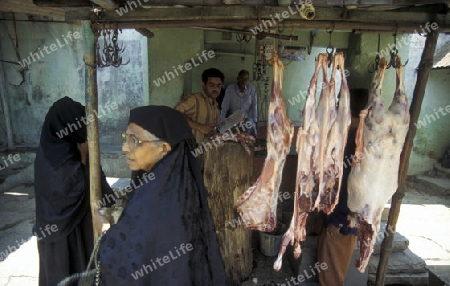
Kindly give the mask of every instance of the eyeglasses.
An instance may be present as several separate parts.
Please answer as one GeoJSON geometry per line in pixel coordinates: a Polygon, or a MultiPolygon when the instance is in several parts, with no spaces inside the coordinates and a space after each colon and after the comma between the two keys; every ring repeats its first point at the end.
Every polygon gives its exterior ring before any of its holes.
{"type": "Polygon", "coordinates": [[[139,139],[133,134],[122,133],[122,136],[123,144],[127,144],[129,149],[132,150],[133,150],[139,146],[140,146],[145,142],[153,142],[164,141],[162,140],[141,140],[139,139]]]}

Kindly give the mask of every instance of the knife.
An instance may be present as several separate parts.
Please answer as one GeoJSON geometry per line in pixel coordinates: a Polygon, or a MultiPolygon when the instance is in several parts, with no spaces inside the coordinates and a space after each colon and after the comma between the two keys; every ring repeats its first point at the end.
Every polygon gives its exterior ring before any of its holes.
{"type": "Polygon", "coordinates": [[[238,110],[228,117],[223,121],[222,121],[218,127],[218,131],[221,133],[225,133],[226,131],[242,121],[243,120],[245,116],[241,109],[238,110]]]}

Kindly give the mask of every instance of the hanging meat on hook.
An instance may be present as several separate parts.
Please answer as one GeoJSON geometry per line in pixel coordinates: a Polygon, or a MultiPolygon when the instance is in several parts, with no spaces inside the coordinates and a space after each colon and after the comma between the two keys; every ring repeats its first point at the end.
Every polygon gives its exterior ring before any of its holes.
{"type": "MultiPolygon", "coordinates": [[[[343,53],[335,53],[332,76],[330,83],[329,91],[333,98],[335,93],[334,88],[334,76],[336,72],[336,68],[339,68],[341,79],[341,85],[337,107],[333,106],[331,109],[335,109],[337,113],[330,131],[324,141],[318,141],[326,145],[325,152],[323,159],[323,178],[319,187],[319,196],[315,204],[318,210],[323,212],[328,215],[332,212],[338,201],[339,192],[341,185],[341,181],[343,173],[344,150],[346,145],[348,132],[351,121],[350,100],[350,94],[345,75],[344,62],[344,57],[343,53]]],[[[334,116],[333,111],[330,111],[330,116],[334,116]]],[[[330,98],[332,105],[335,102],[330,98]]]]}
{"type": "Polygon", "coordinates": [[[328,54],[319,54],[316,64],[315,72],[310,82],[308,94],[302,116],[303,121],[297,136],[297,144],[296,148],[298,156],[296,187],[294,198],[294,211],[290,226],[288,230],[283,237],[279,253],[273,269],[277,270],[281,269],[282,257],[288,244],[294,245],[294,257],[298,258],[301,253],[300,242],[306,239],[306,221],[308,213],[315,209],[322,210],[329,215],[338,201],[343,169],[342,165],[344,154],[344,150],[351,118],[349,100],[349,92],[344,71],[344,53],[335,53],[333,57],[333,67],[330,82],[327,78],[328,54]],[[341,86],[338,107],[336,107],[335,90],[335,76],[338,68],[341,76],[341,86]],[[315,102],[318,77],[321,68],[323,75],[322,90],[317,108],[315,102]]]}
{"type": "Polygon", "coordinates": [[[356,136],[356,151],[348,181],[348,206],[351,212],[349,216],[350,226],[358,228],[358,236],[360,251],[360,255],[355,265],[362,274],[367,267],[380,227],[380,222],[382,211],[385,205],[395,192],[398,186],[398,175],[400,156],[409,125],[408,100],[405,91],[403,80],[403,67],[397,55],[396,72],[396,88],[393,100],[390,106],[386,111],[381,94],[383,80],[386,68],[386,60],[382,57],[369,97],[368,108],[360,112],[360,120],[356,136]]]}
{"type": "Polygon", "coordinates": [[[282,95],[283,64],[275,51],[272,59],[273,69],[273,80],[268,115],[267,150],[267,156],[261,174],[255,183],[239,197],[237,210],[241,217],[246,229],[267,232],[273,231],[277,223],[276,212],[278,192],[281,181],[283,169],[286,157],[290,149],[294,130],[293,124],[286,114],[286,110],[282,95]]]}

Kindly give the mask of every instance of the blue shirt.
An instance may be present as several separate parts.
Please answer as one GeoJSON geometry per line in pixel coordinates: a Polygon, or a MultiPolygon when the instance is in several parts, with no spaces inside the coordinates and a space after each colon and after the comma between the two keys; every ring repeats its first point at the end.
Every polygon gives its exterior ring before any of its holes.
{"type": "Polygon", "coordinates": [[[230,115],[239,109],[241,109],[245,115],[245,117],[252,120],[256,123],[257,121],[257,97],[255,88],[251,85],[246,85],[243,94],[241,94],[237,83],[235,83],[228,86],[225,92],[225,95],[221,107],[221,111],[220,120],[222,121],[230,115]]]}

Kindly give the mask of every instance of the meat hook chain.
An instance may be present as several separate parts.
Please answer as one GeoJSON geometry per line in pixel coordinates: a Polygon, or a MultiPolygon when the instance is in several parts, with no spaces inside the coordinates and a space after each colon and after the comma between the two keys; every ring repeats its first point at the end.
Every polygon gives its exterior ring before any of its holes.
{"type": "MultiPolygon", "coordinates": [[[[390,54],[390,60],[386,68],[390,68],[391,66],[396,69],[400,67],[401,63],[400,65],[397,65],[398,51],[396,44],[396,38],[398,30],[398,23],[396,29],[396,30],[394,34],[393,33],[394,39],[394,47],[391,49],[390,54]]],[[[408,60],[407,59],[404,65],[401,66],[406,66],[408,62],[408,60]]],[[[399,62],[400,64],[400,61],[399,62]]]]}
{"type": "Polygon", "coordinates": [[[377,53],[375,59],[375,63],[370,67],[369,68],[369,73],[373,73],[378,70],[380,59],[380,32],[378,35],[378,44],[377,53]]]}
{"type": "Polygon", "coordinates": [[[332,34],[334,30],[334,24],[333,27],[330,31],[327,28],[326,32],[329,33],[329,43],[326,49],[326,51],[328,59],[328,67],[332,66],[331,65],[332,60],[334,51],[335,49],[331,44],[331,40],[332,34]]]}
{"type": "Polygon", "coordinates": [[[111,66],[118,67],[122,65],[126,65],[130,62],[130,58],[125,64],[121,55],[125,50],[124,43],[120,47],[118,43],[118,38],[119,30],[122,34],[122,29],[118,29],[117,22],[113,28],[110,23],[108,29],[105,24],[102,28],[92,28],[95,36],[95,47],[96,51],[95,58],[95,62],[96,66],[101,67],[106,67],[111,66]],[[100,37],[103,37],[103,49],[101,49],[100,44],[100,37]]]}

